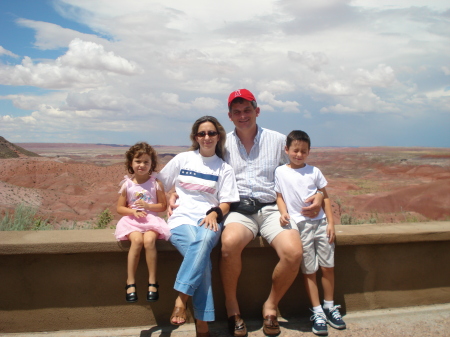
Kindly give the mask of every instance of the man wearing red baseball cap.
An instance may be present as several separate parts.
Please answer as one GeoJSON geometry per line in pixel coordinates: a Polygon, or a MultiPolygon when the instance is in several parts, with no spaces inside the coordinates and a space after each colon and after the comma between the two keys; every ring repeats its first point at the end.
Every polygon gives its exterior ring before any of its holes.
{"type": "MultiPolygon", "coordinates": [[[[297,276],[302,257],[302,247],[299,233],[296,226],[280,226],[280,215],[276,202],[275,181],[274,172],[279,165],[289,162],[284,150],[286,142],[286,136],[275,131],[263,128],[257,125],[256,120],[260,113],[260,109],[253,94],[248,89],[238,89],[230,94],[228,99],[229,117],[235,126],[235,130],[227,134],[225,161],[234,168],[241,201],[232,205],[226,220],[222,236],[221,275],[224,288],[229,330],[234,337],[242,337],[247,335],[247,330],[241,315],[236,294],[238,281],[241,271],[241,254],[246,245],[260,233],[276,251],[280,259],[273,272],[271,292],[263,305],[263,330],[266,335],[275,336],[279,334],[280,330],[277,318],[277,308],[280,301],[297,276]]],[[[321,194],[316,194],[310,198],[312,205],[303,209],[303,215],[311,216],[320,210],[323,198],[321,194]]]]}

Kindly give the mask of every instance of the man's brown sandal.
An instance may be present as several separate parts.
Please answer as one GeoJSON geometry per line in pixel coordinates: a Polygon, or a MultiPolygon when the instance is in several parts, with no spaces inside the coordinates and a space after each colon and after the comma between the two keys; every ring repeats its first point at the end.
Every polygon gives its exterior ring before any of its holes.
{"type": "Polygon", "coordinates": [[[263,327],[263,331],[266,336],[276,336],[280,334],[280,329],[279,324],[277,320],[277,316],[273,315],[266,315],[264,318],[263,327]]]}
{"type": "Polygon", "coordinates": [[[179,326],[185,324],[187,319],[186,316],[186,312],[184,307],[177,307],[175,306],[173,310],[172,314],[170,318],[170,322],[172,325],[176,325],[179,326]],[[184,319],[184,321],[180,323],[172,321],[174,317],[179,317],[183,319],[184,319]]]}
{"type": "Polygon", "coordinates": [[[239,314],[231,316],[228,319],[228,326],[230,334],[235,337],[243,337],[247,336],[247,329],[244,321],[240,316],[239,314]]]}

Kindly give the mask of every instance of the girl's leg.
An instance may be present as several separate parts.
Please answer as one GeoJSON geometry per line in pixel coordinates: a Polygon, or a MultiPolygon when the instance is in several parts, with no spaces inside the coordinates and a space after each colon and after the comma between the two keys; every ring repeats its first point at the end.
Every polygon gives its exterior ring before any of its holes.
{"type": "Polygon", "coordinates": [[[321,279],[324,292],[324,300],[329,301],[333,301],[334,299],[334,267],[331,268],[321,267],[322,275],[322,279],[321,279]]]}
{"type": "MultiPolygon", "coordinates": [[[[128,239],[130,240],[131,244],[128,255],[127,276],[127,284],[135,284],[135,276],[137,268],[139,261],[141,250],[143,246],[143,234],[139,232],[133,232],[128,235],[128,239]]],[[[137,290],[133,287],[127,289],[127,293],[135,292],[137,290]]]]}
{"type": "MultiPolygon", "coordinates": [[[[156,284],[157,280],[156,278],[157,264],[157,258],[156,241],[159,233],[153,231],[145,232],[143,236],[146,260],[149,274],[149,284],[156,284]]],[[[159,290],[153,286],[149,287],[148,291],[155,292],[159,290]]]]}

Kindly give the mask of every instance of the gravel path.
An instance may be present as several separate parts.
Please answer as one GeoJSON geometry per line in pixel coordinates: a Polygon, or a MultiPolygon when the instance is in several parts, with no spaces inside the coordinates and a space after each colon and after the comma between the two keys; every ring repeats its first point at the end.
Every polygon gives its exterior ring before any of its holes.
{"type": "MultiPolygon", "coordinates": [[[[415,337],[440,336],[445,337],[450,336],[450,303],[438,305],[365,311],[348,313],[344,318],[348,328],[344,330],[336,330],[330,327],[328,337],[379,337],[390,336],[415,337]]],[[[0,337],[50,337],[129,337],[186,337],[195,336],[195,324],[187,324],[180,327],[171,326],[150,328],[146,327],[119,328],[91,330],[45,332],[0,334],[0,337]]],[[[280,337],[308,336],[315,337],[311,330],[309,318],[287,321],[280,318],[280,323],[282,331],[280,337]]],[[[211,324],[211,337],[230,337],[224,322],[211,324]]],[[[261,326],[262,322],[251,321],[247,323],[250,337],[264,337],[261,326]]]]}

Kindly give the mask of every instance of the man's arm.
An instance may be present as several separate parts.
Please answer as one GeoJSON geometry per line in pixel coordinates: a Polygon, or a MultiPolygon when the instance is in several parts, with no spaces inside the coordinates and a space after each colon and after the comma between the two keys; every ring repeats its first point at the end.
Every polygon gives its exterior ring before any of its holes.
{"type": "Polygon", "coordinates": [[[313,203],[309,206],[305,207],[302,208],[302,215],[307,216],[305,217],[313,218],[317,216],[321,209],[324,198],[324,194],[320,188],[317,193],[310,197],[305,200],[306,203],[312,202],[313,203]]]}
{"type": "Polygon", "coordinates": [[[178,207],[179,205],[176,204],[177,198],[178,200],[178,195],[176,192],[172,192],[169,197],[167,211],[168,217],[170,217],[173,213],[174,209],[178,207]]]}

